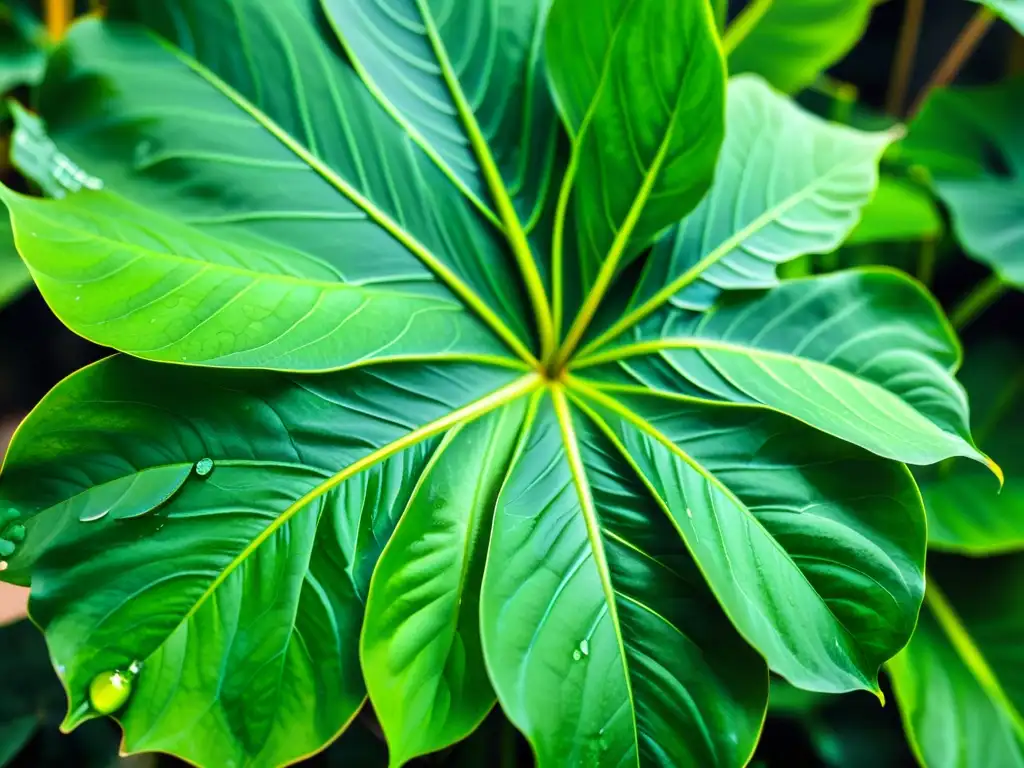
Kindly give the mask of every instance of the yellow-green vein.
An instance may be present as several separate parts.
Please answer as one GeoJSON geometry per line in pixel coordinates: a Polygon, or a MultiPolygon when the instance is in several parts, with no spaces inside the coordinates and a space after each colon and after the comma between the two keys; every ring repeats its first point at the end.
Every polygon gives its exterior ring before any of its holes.
{"type": "Polygon", "coordinates": [[[589,541],[612,622],[621,658],[627,693],[631,704],[634,740],[639,750],[639,740],[635,712],[635,702],[618,612],[615,593],[605,552],[597,512],[585,471],[566,395],[562,385],[554,384],[551,388],[552,399],[566,453],[566,458],[577,494],[589,541]]]}
{"type": "Polygon", "coordinates": [[[512,350],[532,366],[539,366],[537,359],[522,341],[468,285],[420,241],[400,227],[398,223],[346,181],[283,129],[273,120],[202,64],[154,33],[153,38],[168,52],[244,111],[325,180],[362,210],[436,274],[469,306],[473,309],[512,350]]]}
{"type": "Polygon", "coordinates": [[[505,228],[505,233],[524,280],[534,311],[541,344],[541,356],[546,359],[555,346],[554,329],[551,310],[545,290],[524,229],[489,147],[452,67],[430,10],[424,0],[416,0],[418,7],[443,76],[460,116],[492,197],[505,228]]]}

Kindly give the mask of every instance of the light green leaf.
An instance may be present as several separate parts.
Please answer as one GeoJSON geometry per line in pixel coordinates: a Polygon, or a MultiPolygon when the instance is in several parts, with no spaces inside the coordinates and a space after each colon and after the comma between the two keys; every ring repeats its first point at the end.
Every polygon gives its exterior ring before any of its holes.
{"type": "Polygon", "coordinates": [[[495,697],[487,676],[480,639],[479,593],[494,506],[523,418],[521,402],[462,429],[453,429],[439,446],[421,476],[395,532],[381,556],[371,583],[361,641],[362,664],[370,697],[389,743],[391,765],[404,765],[409,759],[448,747],[473,732],[494,705],[495,697]]]}
{"type": "MultiPolygon", "coordinates": [[[[742,41],[729,52],[728,63],[730,73],[755,73],[764,77],[777,88],[788,93],[794,93],[810,85],[822,72],[845,56],[862,36],[867,25],[875,0],[773,0],[766,4],[764,0],[750,0],[748,7],[768,6],[764,14],[742,41]]],[[[727,31],[725,42],[728,50],[730,40],[727,31]]]]}
{"type": "Polygon", "coordinates": [[[615,275],[665,228],[695,207],[710,185],[723,134],[725,83],[724,66],[709,1],[652,0],[641,3],[621,0],[556,0],[550,14],[545,47],[549,77],[559,110],[573,141],[572,157],[563,184],[555,232],[555,295],[559,302],[563,256],[558,252],[568,237],[578,250],[579,279],[585,301],[564,345],[570,352],[615,275]]]}
{"type": "MultiPolygon", "coordinates": [[[[126,270],[126,250],[97,245],[96,252],[67,260],[67,270],[94,268],[95,282],[83,282],[81,304],[99,314],[106,294],[132,288],[167,302],[159,314],[172,333],[160,343],[125,350],[148,355],[191,331],[217,340],[207,359],[235,356],[236,365],[319,371],[341,367],[355,358],[307,342],[332,334],[332,318],[344,318],[362,303],[352,292],[415,293],[471,309],[509,346],[525,357],[531,333],[506,243],[498,230],[367,91],[360,78],[334,50],[317,0],[281,4],[244,0],[233,5],[185,0],[167,6],[134,0],[115,0],[107,14],[111,22],[86,21],[75,26],[42,87],[39,107],[62,154],[115,195],[144,210],[132,216],[139,226],[127,242],[184,257],[187,262],[145,255],[126,270]],[[335,295],[348,295],[347,308],[319,309],[319,287],[284,285],[261,295],[250,280],[217,279],[226,254],[231,265],[253,272],[315,281],[335,295]],[[289,318],[259,341],[246,339],[251,326],[278,313],[289,318]],[[170,249],[161,238],[144,239],[146,228],[162,230],[170,219],[177,225],[170,249]],[[298,335],[292,359],[274,359],[298,335]],[[275,336],[301,320],[298,331],[279,341],[275,336]],[[256,314],[250,319],[239,304],[256,314]]],[[[48,272],[52,242],[32,228],[18,225],[22,253],[38,273],[48,272]]],[[[97,336],[92,319],[69,314],[67,297],[50,285],[48,297],[82,335],[97,336]]],[[[344,331],[349,340],[371,334],[390,311],[362,313],[344,331]]],[[[77,205],[69,198],[43,209],[55,218],[77,205]]],[[[416,325],[417,314],[408,312],[390,323],[416,325]]],[[[129,336],[107,331],[122,347],[129,336]]],[[[145,335],[148,321],[130,324],[145,335]]]]}
{"type": "Polygon", "coordinates": [[[655,246],[624,314],[581,351],[584,356],[666,303],[693,309],[707,309],[722,291],[772,287],[777,284],[776,266],[802,255],[828,252],[838,247],[856,225],[862,208],[871,198],[878,180],[878,158],[897,133],[867,133],[826,122],[800,108],[754,76],[743,76],[730,79],[728,102],[728,129],[712,189],[693,213],[667,232],[655,246]]]}
{"type": "Polygon", "coordinates": [[[863,208],[861,221],[846,240],[847,245],[858,245],[867,243],[912,240],[934,240],[940,236],[944,227],[942,219],[936,204],[930,194],[914,183],[892,176],[882,175],[874,198],[863,208]]]}
{"type": "Polygon", "coordinates": [[[281,370],[322,371],[350,367],[364,362],[416,358],[492,358],[516,365],[493,334],[453,297],[437,298],[398,287],[347,284],[326,266],[286,258],[280,251],[253,243],[245,245],[212,238],[151,209],[140,207],[113,193],[102,191],[81,192],[59,201],[45,201],[0,191],[13,214],[16,240],[43,295],[63,322],[94,342],[153,360],[223,367],[262,367],[281,370]],[[69,259],[69,244],[76,246],[69,259]]]}
{"type": "Polygon", "coordinates": [[[926,529],[914,511],[921,502],[908,471],[777,414],[758,409],[717,407],[695,402],[676,402],[651,394],[616,393],[615,399],[577,379],[571,384],[593,404],[678,532],[737,631],[766,658],[771,669],[802,689],[834,693],[855,690],[879,692],[877,677],[880,666],[910,639],[924,590],[923,567],[926,529]]]}
{"type": "MultiPolygon", "coordinates": [[[[107,493],[104,484],[210,458],[215,465],[205,477],[195,471],[179,491],[152,514],[122,520],[112,513],[95,522],[69,521],[35,558],[12,558],[6,576],[24,580],[30,567],[34,591],[29,610],[46,635],[54,663],[62,667],[71,705],[66,728],[93,717],[85,697],[91,680],[102,672],[141,666],[128,707],[120,714],[127,752],[166,751],[203,765],[288,763],[316,751],[334,739],[361,706],[365,695],[358,660],[358,639],[371,571],[436,443],[432,436],[503,401],[484,397],[514,378],[500,369],[433,368],[414,366],[335,374],[300,380],[269,373],[218,372],[164,367],[116,356],[82,371],[57,388],[22,426],[9,452],[3,476],[4,501],[28,514],[26,550],[37,536],[47,537],[66,500],[107,493]]],[[[510,396],[524,389],[514,383],[510,396]]]]}
{"type": "Polygon", "coordinates": [[[1019,555],[976,560],[930,558],[928,595],[918,628],[909,646],[888,665],[909,741],[920,761],[929,768],[972,768],[983,765],[1017,768],[1024,765],[1024,663],[1019,639],[1024,631],[1024,614],[1019,597],[1024,586],[1024,561],[1019,555]],[[938,589],[937,582],[942,584],[948,595],[938,589]]]}
{"type": "Polygon", "coordinates": [[[991,339],[971,349],[961,375],[972,401],[972,422],[979,444],[999,463],[1006,475],[1005,487],[997,489],[990,474],[973,462],[954,461],[916,472],[924,497],[929,520],[929,543],[932,548],[976,555],[983,555],[1024,549],[1024,358],[1017,344],[1007,339],[991,339]]]}
{"type": "Polygon", "coordinates": [[[534,398],[522,438],[497,507],[481,597],[482,635],[488,668],[506,714],[530,740],[540,765],[742,765],[748,760],[757,737],[767,697],[767,677],[762,661],[732,633],[723,631],[724,618],[672,526],[641,483],[636,471],[580,411],[570,409],[561,390],[534,398]]]}
{"type": "Polygon", "coordinates": [[[41,81],[46,64],[48,41],[45,29],[38,17],[24,0],[6,0],[0,8],[0,95],[6,95],[19,86],[35,86],[41,81]]]}
{"type": "Polygon", "coordinates": [[[1024,116],[1024,76],[994,86],[944,89],[933,93],[913,122],[903,148],[908,159],[930,170],[936,192],[949,208],[956,237],[968,254],[991,267],[1005,280],[1019,287],[1024,286],[1024,141],[1020,129],[1024,116]]]}
{"type": "Polygon", "coordinates": [[[667,397],[765,405],[886,458],[913,464],[929,464],[954,456],[965,456],[992,465],[971,441],[966,396],[950,372],[959,364],[959,343],[934,299],[902,273],[881,269],[845,272],[785,283],[760,296],[732,294],[704,314],[670,307],[632,330],[632,338],[575,364],[583,375],[598,377],[615,387],[664,393],[667,397]],[[588,366],[609,362],[592,372],[588,366]]]}

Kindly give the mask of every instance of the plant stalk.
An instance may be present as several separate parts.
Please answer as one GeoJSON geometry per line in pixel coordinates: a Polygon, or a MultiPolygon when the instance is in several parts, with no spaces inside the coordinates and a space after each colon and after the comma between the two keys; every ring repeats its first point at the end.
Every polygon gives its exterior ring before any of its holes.
{"type": "Polygon", "coordinates": [[[933,74],[915,102],[909,113],[911,117],[915,116],[931,92],[952,82],[956,77],[962,67],[973,53],[996,18],[995,13],[986,7],[981,7],[970,20],[933,74]]]}
{"type": "Polygon", "coordinates": [[[897,117],[902,115],[910,79],[913,70],[924,12],[925,0],[907,0],[906,7],[893,66],[886,103],[886,109],[889,114],[897,117]]]}
{"type": "Polygon", "coordinates": [[[756,26],[771,8],[773,0],[752,0],[728,27],[723,36],[722,43],[725,55],[731,54],[756,26]]]}
{"type": "Polygon", "coordinates": [[[51,41],[56,42],[62,39],[74,15],[73,0],[45,0],[45,18],[47,31],[51,41]]]}
{"type": "Polygon", "coordinates": [[[1007,292],[1007,287],[998,274],[994,273],[981,283],[956,306],[950,315],[950,320],[954,328],[958,331],[962,330],[1007,292]]]}
{"type": "Polygon", "coordinates": [[[917,279],[926,286],[930,286],[934,277],[937,249],[937,244],[935,238],[929,237],[921,241],[917,267],[917,279]]]}

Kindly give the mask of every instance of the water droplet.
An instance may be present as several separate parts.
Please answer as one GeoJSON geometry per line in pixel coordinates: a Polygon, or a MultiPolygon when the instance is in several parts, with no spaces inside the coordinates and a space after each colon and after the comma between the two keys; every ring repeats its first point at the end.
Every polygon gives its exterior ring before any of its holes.
{"type": "Polygon", "coordinates": [[[687,506],[686,511],[688,518],[693,519],[693,514],[692,510],[688,507],[687,506]]]}
{"type": "Polygon", "coordinates": [[[584,656],[589,656],[589,645],[588,641],[585,637],[580,643],[579,648],[580,653],[584,656]]]}
{"type": "Polygon", "coordinates": [[[5,539],[0,539],[0,557],[8,557],[14,554],[16,547],[14,543],[5,539]]]}
{"type": "Polygon", "coordinates": [[[214,468],[214,461],[208,457],[202,459],[195,464],[195,471],[198,476],[203,477],[210,475],[214,468]]]}
{"type": "Polygon", "coordinates": [[[582,656],[581,652],[578,650],[574,650],[572,655],[574,660],[577,661],[581,660],[582,656]]]}
{"type": "Polygon", "coordinates": [[[92,679],[88,691],[89,700],[93,710],[102,715],[108,715],[116,713],[126,704],[131,694],[133,674],[115,670],[101,673],[92,679]]]}
{"type": "Polygon", "coordinates": [[[56,671],[59,676],[63,676],[65,674],[66,670],[66,669],[65,665],[61,664],[56,667],[56,671]]]}
{"type": "Polygon", "coordinates": [[[12,522],[20,518],[20,513],[17,509],[9,508],[0,512],[0,526],[6,525],[7,523],[12,522]]]}
{"type": "Polygon", "coordinates": [[[0,561],[0,572],[6,571],[8,569],[9,565],[6,561],[0,561]]]}
{"type": "Polygon", "coordinates": [[[80,296],[76,296],[75,299],[76,303],[78,300],[79,302],[81,298],[80,296]]]}
{"type": "Polygon", "coordinates": [[[4,535],[5,538],[16,544],[24,541],[26,536],[26,530],[24,525],[17,524],[11,526],[4,535]]]}

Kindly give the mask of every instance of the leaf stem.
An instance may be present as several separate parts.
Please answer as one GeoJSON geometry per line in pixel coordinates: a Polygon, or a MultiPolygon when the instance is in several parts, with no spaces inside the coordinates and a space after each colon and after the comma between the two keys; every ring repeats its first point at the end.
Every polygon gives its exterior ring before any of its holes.
{"type": "Polygon", "coordinates": [[[958,331],[962,330],[1007,292],[1007,286],[998,274],[994,273],[985,280],[976,286],[953,310],[950,315],[950,320],[954,328],[958,331]]]}
{"type": "Polygon", "coordinates": [[[934,276],[937,251],[937,243],[935,238],[931,237],[927,237],[921,240],[916,274],[919,281],[925,285],[930,287],[934,276]]]}
{"type": "Polygon", "coordinates": [[[925,0],[908,0],[901,27],[899,40],[893,65],[886,102],[886,110],[891,115],[900,116],[904,107],[909,83],[913,70],[925,7],[925,0]]]}
{"type": "Polygon", "coordinates": [[[51,41],[56,42],[62,38],[74,15],[73,6],[73,0],[46,0],[45,7],[45,17],[47,30],[51,41]]]}
{"type": "Polygon", "coordinates": [[[915,116],[932,91],[948,84],[954,80],[962,67],[973,53],[996,18],[995,13],[983,5],[972,17],[933,74],[910,110],[909,116],[915,116]]]}
{"type": "Polygon", "coordinates": [[[726,55],[731,54],[758,24],[771,8],[774,0],[752,0],[729,26],[722,38],[722,46],[726,55]]]}

